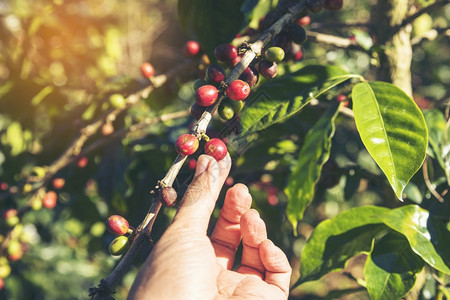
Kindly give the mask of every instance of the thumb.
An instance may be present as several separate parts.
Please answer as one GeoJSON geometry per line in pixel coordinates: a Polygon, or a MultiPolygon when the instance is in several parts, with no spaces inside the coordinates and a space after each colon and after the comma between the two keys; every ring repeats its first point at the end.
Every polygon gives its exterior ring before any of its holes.
{"type": "Polygon", "coordinates": [[[172,225],[176,227],[180,226],[184,228],[189,227],[190,231],[206,233],[210,217],[214,209],[215,204],[225,180],[229,173],[231,166],[231,159],[228,153],[225,158],[218,162],[212,157],[207,155],[202,155],[198,158],[196,170],[194,178],[187,190],[182,200],[172,225]]]}

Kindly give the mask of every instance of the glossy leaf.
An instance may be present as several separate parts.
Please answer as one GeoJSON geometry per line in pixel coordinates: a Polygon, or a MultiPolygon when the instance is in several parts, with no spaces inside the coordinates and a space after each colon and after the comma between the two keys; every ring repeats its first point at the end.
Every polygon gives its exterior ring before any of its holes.
{"type": "Polygon", "coordinates": [[[428,110],[424,111],[424,115],[428,130],[428,141],[431,147],[433,154],[433,158],[435,158],[441,167],[444,171],[447,179],[447,182],[450,186],[450,148],[449,144],[450,132],[450,127],[446,129],[446,121],[444,115],[438,110],[428,110]]]}
{"type": "Polygon", "coordinates": [[[407,239],[411,247],[416,254],[420,256],[423,260],[436,269],[450,275],[450,233],[443,223],[433,217],[425,210],[416,205],[409,205],[392,210],[379,216],[380,220],[386,225],[404,235],[407,239]]]}
{"type": "Polygon", "coordinates": [[[315,188],[320,176],[323,164],[328,160],[330,154],[331,142],[335,130],[334,121],[338,113],[340,107],[337,103],[329,108],[309,131],[306,136],[302,147],[299,153],[297,162],[290,176],[285,192],[288,198],[288,203],[286,211],[288,219],[292,224],[294,228],[294,232],[296,232],[297,224],[303,217],[304,212],[306,208],[313,200],[315,192],[315,188]]]}
{"type": "Polygon", "coordinates": [[[371,250],[373,238],[381,231],[387,228],[381,222],[378,216],[389,211],[389,209],[380,207],[370,206],[361,206],[342,213],[335,217],[321,222],[315,229],[312,235],[304,247],[301,257],[300,280],[293,286],[296,286],[304,282],[318,279],[329,272],[340,270],[344,267],[348,259],[360,253],[367,253],[371,250]]]}
{"type": "Polygon", "coordinates": [[[183,27],[193,39],[197,40],[201,45],[202,49],[207,53],[210,58],[214,58],[213,52],[215,47],[220,44],[227,43],[231,41],[241,28],[244,20],[244,16],[240,11],[243,0],[224,0],[220,1],[200,0],[178,0],[178,13],[180,21],[183,27]]]}
{"type": "Polygon", "coordinates": [[[241,135],[245,135],[253,133],[266,128],[277,122],[281,122],[292,116],[313,99],[319,96],[335,86],[351,78],[360,77],[359,75],[352,75],[343,70],[336,67],[330,66],[310,65],[290,74],[278,78],[272,79],[261,86],[247,98],[246,105],[241,113],[240,119],[242,127],[241,135]]]}
{"type": "Polygon", "coordinates": [[[398,199],[402,201],[402,192],[406,185],[422,164],[425,158],[427,143],[427,130],[423,115],[413,100],[400,89],[391,84],[383,82],[364,82],[356,85],[352,90],[353,108],[357,129],[366,148],[387,177],[398,199]]]}
{"type": "Polygon", "coordinates": [[[390,232],[376,243],[373,249],[367,259],[364,270],[364,275],[367,285],[366,286],[372,300],[384,300],[399,299],[407,294],[415,284],[416,280],[416,274],[424,267],[424,261],[412,251],[406,238],[401,234],[394,232],[390,232]]]}

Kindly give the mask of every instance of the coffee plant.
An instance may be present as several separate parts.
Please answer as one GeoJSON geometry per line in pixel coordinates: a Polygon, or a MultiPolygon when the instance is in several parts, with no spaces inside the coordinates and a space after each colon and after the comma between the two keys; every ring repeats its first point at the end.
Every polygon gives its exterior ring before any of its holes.
{"type": "Polygon", "coordinates": [[[249,186],[254,206],[265,220],[269,237],[286,253],[294,270],[291,280],[290,299],[450,299],[450,247],[449,216],[450,158],[449,29],[450,9],[449,0],[383,0],[379,1],[331,0],[204,0],[101,2],[92,0],[12,1],[0,5],[0,213],[0,299],[124,299],[139,269],[174,216],[178,203],[194,175],[197,157],[203,153],[221,161],[229,152],[234,166],[225,183],[226,189],[239,181],[249,186]]]}

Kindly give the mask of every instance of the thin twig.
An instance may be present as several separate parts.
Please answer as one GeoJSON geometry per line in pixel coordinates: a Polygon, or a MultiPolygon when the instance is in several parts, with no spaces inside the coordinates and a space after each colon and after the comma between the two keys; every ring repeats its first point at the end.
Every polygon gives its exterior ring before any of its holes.
{"type": "Polygon", "coordinates": [[[375,24],[367,22],[350,22],[346,23],[338,22],[328,22],[326,23],[311,23],[310,28],[311,29],[313,30],[327,28],[339,28],[358,27],[372,27],[376,26],[375,24]]]}
{"type": "Polygon", "coordinates": [[[80,152],[80,156],[84,156],[96,149],[114,140],[120,139],[124,137],[130,133],[146,128],[151,125],[157,124],[158,123],[181,118],[189,116],[190,112],[186,110],[176,112],[164,114],[160,116],[152,118],[147,118],[142,122],[133,125],[127,128],[122,128],[124,129],[117,130],[110,135],[103,138],[99,139],[88,145],[80,152]]]}
{"type": "Polygon", "coordinates": [[[424,180],[427,187],[432,194],[442,203],[444,203],[445,200],[444,199],[435,189],[432,184],[429,178],[428,171],[427,163],[428,161],[428,156],[426,156],[426,158],[423,164],[422,169],[424,180]]]}
{"type": "Polygon", "coordinates": [[[362,52],[367,53],[367,51],[359,45],[355,45],[349,38],[344,38],[332,35],[311,31],[307,31],[307,35],[309,39],[316,42],[325,44],[332,45],[339,48],[343,48],[361,51],[362,52]]]}
{"type": "Polygon", "coordinates": [[[394,29],[394,32],[397,32],[405,26],[414,22],[417,18],[426,13],[428,13],[436,9],[446,5],[450,3],[449,0],[441,0],[443,1],[438,1],[420,10],[408,17],[404,19],[402,23],[394,29]]]}
{"type": "Polygon", "coordinates": [[[450,36],[450,27],[440,28],[439,26],[438,28],[434,28],[430,30],[419,36],[417,36],[411,39],[411,45],[415,47],[420,46],[423,42],[428,41],[432,41],[439,37],[441,35],[448,36],[446,37],[450,36]]]}

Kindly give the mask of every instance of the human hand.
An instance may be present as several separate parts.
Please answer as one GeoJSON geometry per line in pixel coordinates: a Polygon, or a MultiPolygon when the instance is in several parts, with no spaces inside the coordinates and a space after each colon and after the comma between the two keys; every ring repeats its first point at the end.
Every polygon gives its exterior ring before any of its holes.
{"type": "Polygon", "coordinates": [[[206,234],[208,224],[221,188],[230,170],[231,162],[229,155],[218,163],[210,156],[202,155],[198,159],[195,177],[185,194],[173,222],[167,229],[156,245],[140,271],[128,295],[128,299],[269,299],[288,299],[291,268],[285,254],[268,239],[265,224],[256,210],[250,209],[252,199],[245,184],[237,184],[227,191],[223,207],[210,239],[206,234]],[[236,271],[232,271],[236,250],[242,239],[243,251],[240,266],[236,271]]]}

